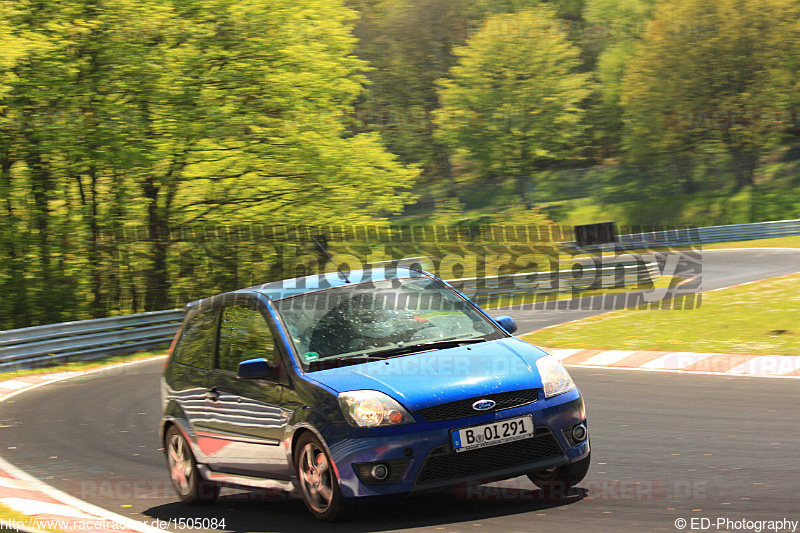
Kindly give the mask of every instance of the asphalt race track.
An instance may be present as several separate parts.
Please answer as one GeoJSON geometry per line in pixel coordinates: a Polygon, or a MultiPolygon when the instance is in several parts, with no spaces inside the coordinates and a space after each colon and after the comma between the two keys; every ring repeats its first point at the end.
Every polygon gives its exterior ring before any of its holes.
{"type": "MultiPolygon", "coordinates": [[[[587,402],[594,461],[586,481],[569,493],[547,498],[524,477],[492,485],[465,487],[452,492],[360,507],[352,521],[333,525],[316,524],[300,502],[271,495],[227,492],[214,506],[189,507],[178,503],[170,486],[156,431],[159,415],[159,380],[162,363],[157,361],[80,377],[27,392],[4,404],[0,418],[3,457],[24,470],[73,495],[110,510],[149,523],[156,519],[199,517],[225,519],[225,531],[578,531],[678,531],[674,523],[679,519],[781,520],[799,520],[796,444],[800,439],[800,389],[797,380],[693,375],[579,368],[571,370],[587,402]]],[[[786,250],[752,251],[708,252],[703,254],[703,290],[800,271],[800,253],[786,250]]],[[[591,311],[514,311],[523,331],[596,313],[591,311]]]]}

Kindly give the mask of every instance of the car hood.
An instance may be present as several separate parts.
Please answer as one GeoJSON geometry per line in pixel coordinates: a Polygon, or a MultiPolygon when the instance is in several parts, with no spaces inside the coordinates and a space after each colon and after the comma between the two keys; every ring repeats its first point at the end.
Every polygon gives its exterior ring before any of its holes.
{"type": "Polygon", "coordinates": [[[308,373],[307,376],[338,392],[357,390],[377,390],[395,398],[411,412],[431,406],[458,400],[502,392],[543,387],[535,363],[537,359],[546,354],[542,350],[516,338],[505,338],[476,344],[419,353],[366,363],[308,373]]]}

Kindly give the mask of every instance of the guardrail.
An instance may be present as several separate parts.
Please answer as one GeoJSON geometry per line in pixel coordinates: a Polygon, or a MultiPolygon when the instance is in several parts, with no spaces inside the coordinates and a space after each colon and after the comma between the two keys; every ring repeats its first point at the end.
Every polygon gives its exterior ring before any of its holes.
{"type": "MultiPolygon", "coordinates": [[[[32,327],[0,332],[0,372],[61,362],[91,359],[167,346],[176,333],[184,314],[182,309],[32,327]]],[[[530,272],[506,276],[449,280],[454,286],[479,303],[493,297],[511,296],[526,293],[550,293],[594,286],[608,288],[616,284],[627,286],[633,283],[648,282],[659,275],[658,264],[627,262],[596,268],[592,265],[585,266],[581,271],[530,272]]]]}
{"type": "Polygon", "coordinates": [[[175,334],[185,312],[181,309],[122,316],[31,327],[0,332],[0,372],[75,360],[88,360],[109,355],[117,355],[161,347],[169,343],[175,334]]]}
{"type": "MultiPolygon", "coordinates": [[[[668,230],[619,235],[616,243],[605,244],[585,248],[595,250],[630,249],[639,247],[687,245],[773,238],[800,235],[800,219],[789,220],[691,228],[680,228],[668,230]]],[[[572,242],[565,244],[576,245],[572,242]]]]}

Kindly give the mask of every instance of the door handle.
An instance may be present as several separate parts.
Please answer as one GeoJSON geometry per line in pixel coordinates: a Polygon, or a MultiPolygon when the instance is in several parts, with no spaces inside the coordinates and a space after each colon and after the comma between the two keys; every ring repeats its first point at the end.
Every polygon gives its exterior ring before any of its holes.
{"type": "Polygon", "coordinates": [[[215,402],[219,400],[219,395],[220,397],[218,390],[214,387],[207,391],[204,395],[205,399],[215,402]]]}

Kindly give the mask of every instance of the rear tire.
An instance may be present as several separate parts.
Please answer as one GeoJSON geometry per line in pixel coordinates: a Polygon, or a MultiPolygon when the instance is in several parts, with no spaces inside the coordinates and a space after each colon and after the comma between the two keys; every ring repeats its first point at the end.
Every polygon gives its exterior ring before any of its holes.
{"type": "Polygon", "coordinates": [[[172,425],[166,433],[164,447],[168,469],[173,486],[180,499],[187,504],[208,503],[213,502],[217,498],[220,488],[218,484],[204,479],[197,468],[197,463],[193,455],[189,444],[176,426],[172,425]]]}
{"type": "Polygon", "coordinates": [[[299,437],[294,456],[295,470],[298,480],[303,501],[309,512],[318,520],[329,522],[344,519],[347,510],[332,462],[325,448],[314,434],[306,432],[299,437]]]}
{"type": "Polygon", "coordinates": [[[538,487],[543,490],[553,493],[560,492],[566,493],[568,489],[582,481],[588,472],[591,461],[591,451],[585,458],[578,461],[553,468],[545,470],[534,472],[528,474],[529,479],[538,487]]]}

